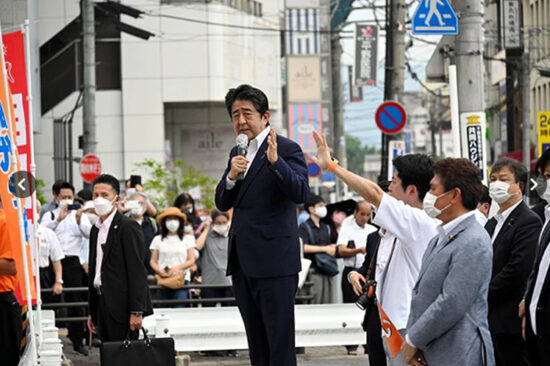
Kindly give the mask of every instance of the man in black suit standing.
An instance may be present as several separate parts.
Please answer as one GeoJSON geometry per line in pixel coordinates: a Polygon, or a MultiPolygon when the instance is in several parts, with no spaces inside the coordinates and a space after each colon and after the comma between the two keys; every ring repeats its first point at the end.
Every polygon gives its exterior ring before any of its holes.
{"type": "Polygon", "coordinates": [[[529,365],[525,344],[521,336],[521,320],[517,315],[517,307],[521,300],[525,291],[526,283],[534,261],[537,244],[542,224],[539,218],[523,201],[523,193],[527,180],[527,170],[522,164],[515,160],[508,158],[502,158],[493,165],[490,178],[489,193],[491,197],[499,206],[499,212],[488,221],[485,227],[491,237],[493,248],[493,265],[488,297],[489,310],[488,319],[494,346],[496,366],[508,365],[513,366],[529,365]]]}
{"type": "Polygon", "coordinates": [[[118,180],[111,175],[101,174],[93,183],[93,195],[95,211],[99,217],[98,221],[92,228],[90,235],[89,260],[89,307],[88,328],[93,334],[98,333],[101,341],[120,341],[125,340],[130,331],[130,338],[137,339],[138,331],[142,326],[143,317],[152,313],[152,305],[147,283],[147,276],[145,267],[143,263],[143,251],[144,241],[142,231],[138,223],[117,211],[120,189],[118,180]]]}
{"type": "MultiPolygon", "coordinates": [[[[522,319],[523,335],[527,342],[527,349],[532,366],[541,366],[550,365],[550,270],[550,205],[547,205],[544,210],[545,221],[539,238],[534,265],[528,281],[524,300],[519,305],[519,314],[522,319]]],[[[550,148],[542,153],[537,164],[537,171],[542,178],[536,191],[543,200],[550,202],[550,148]]]]}
{"type": "Polygon", "coordinates": [[[232,121],[235,133],[247,135],[248,146],[245,156],[238,155],[237,146],[231,150],[228,165],[216,189],[216,205],[222,212],[233,208],[233,217],[228,239],[229,245],[227,275],[231,274],[235,296],[246,330],[251,362],[253,366],[296,366],[294,322],[294,303],[300,265],[300,250],[297,227],[296,206],[307,199],[309,192],[307,169],[301,148],[294,142],[276,134],[274,129],[269,126],[270,115],[267,97],[261,90],[247,85],[242,85],[227,92],[225,104],[232,121]]]}

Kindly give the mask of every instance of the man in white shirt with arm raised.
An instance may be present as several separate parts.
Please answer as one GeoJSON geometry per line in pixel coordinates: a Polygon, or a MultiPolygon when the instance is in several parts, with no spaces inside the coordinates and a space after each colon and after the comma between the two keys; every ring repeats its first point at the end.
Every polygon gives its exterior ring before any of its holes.
{"type": "MultiPolygon", "coordinates": [[[[438,220],[430,218],[423,210],[422,202],[433,176],[432,161],[428,156],[420,154],[411,154],[398,157],[393,162],[395,169],[387,194],[374,182],[359,176],[339,166],[337,160],[332,160],[325,137],[315,132],[314,135],[318,148],[317,162],[322,168],[334,173],[350,187],[378,209],[373,223],[379,225],[384,231],[377,254],[376,279],[378,283],[376,291],[378,300],[385,312],[402,335],[406,335],[406,326],[409,315],[412,291],[420,270],[422,258],[430,239],[437,235],[438,220]]],[[[348,278],[359,294],[365,278],[357,272],[351,272],[348,278]]],[[[389,365],[406,365],[405,361],[401,353],[394,358],[384,343],[389,365]]]]}

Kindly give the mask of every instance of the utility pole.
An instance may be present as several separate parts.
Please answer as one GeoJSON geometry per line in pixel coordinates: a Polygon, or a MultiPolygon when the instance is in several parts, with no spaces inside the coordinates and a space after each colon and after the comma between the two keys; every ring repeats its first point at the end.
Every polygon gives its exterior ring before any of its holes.
{"type": "MultiPolygon", "coordinates": [[[[393,73],[391,90],[392,94],[391,98],[396,101],[401,102],[402,97],[404,90],[405,58],[405,53],[406,49],[405,44],[405,26],[407,10],[407,5],[405,0],[392,0],[393,28],[392,32],[393,64],[392,74],[393,73]]],[[[398,139],[396,135],[394,135],[394,139],[398,139]]]]}
{"type": "MultiPolygon", "coordinates": [[[[95,25],[94,0],[81,0],[81,6],[83,33],[83,130],[83,155],[92,154],[96,154],[96,147],[97,143],[96,138],[95,111],[96,78],[95,59],[95,25]]],[[[72,136],[69,136],[69,143],[72,143],[72,136]]],[[[84,187],[91,186],[85,182],[84,187]]]]}
{"type": "MultiPolygon", "coordinates": [[[[400,101],[404,88],[405,54],[405,26],[407,7],[405,0],[386,0],[386,15],[386,20],[386,63],[384,93],[384,101],[392,100],[400,101]]],[[[394,135],[389,135],[382,133],[381,166],[381,173],[378,180],[388,180],[389,140],[398,140],[402,134],[394,135]]]]}
{"type": "Polygon", "coordinates": [[[331,56],[332,78],[332,90],[334,129],[334,146],[336,158],[340,161],[342,166],[346,168],[345,164],[346,160],[345,141],[343,109],[343,96],[342,89],[341,66],[342,47],[340,43],[340,37],[339,32],[333,31],[331,35],[331,56]]]}
{"type": "MultiPolygon", "coordinates": [[[[479,122],[479,139],[467,140],[472,137],[462,132],[462,145],[470,148],[469,144],[475,144],[480,154],[476,163],[482,172],[483,180],[486,184],[486,155],[485,128],[486,124],[484,115],[485,111],[484,80],[483,45],[483,27],[484,5],[482,1],[476,0],[453,1],[454,9],[459,16],[459,33],[456,37],[455,46],[455,55],[458,78],[458,101],[460,114],[469,113],[483,114],[483,118],[479,122]]],[[[460,121],[462,131],[465,132],[465,121],[460,121]]],[[[469,154],[469,149],[463,148],[463,154],[469,154]]],[[[466,158],[472,158],[471,154],[467,155],[466,158]]]]}
{"type": "MultiPolygon", "coordinates": [[[[523,134],[522,138],[523,152],[523,162],[527,170],[527,182],[529,182],[530,166],[530,129],[531,125],[530,110],[530,75],[531,71],[530,54],[532,47],[532,33],[530,29],[528,32],[528,49],[524,51],[523,58],[522,83],[522,103],[523,117],[522,130],[523,134]]],[[[525,188],[525,196],[529,198],[529,184],[527,184],[525,188]]]]}

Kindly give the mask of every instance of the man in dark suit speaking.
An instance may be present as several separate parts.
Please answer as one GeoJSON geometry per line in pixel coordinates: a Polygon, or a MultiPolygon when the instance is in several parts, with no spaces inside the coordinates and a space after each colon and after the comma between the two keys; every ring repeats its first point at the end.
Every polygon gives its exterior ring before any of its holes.
{"type": "Polygon", "coordinates": [[[248,85],[242,85],[227,92],[225,103],[233,123],[234,130],[237,135],[244,134],[249,139],[245,153],[236,147],[231,150],[228,165],[216,189],[216,206],[223,211],[234,210],[230,232],[227,274],[231,274],[236,299],[246,330],[251,363],[255,366],[296,366],[294,323],[294,303],[300,265],[300,249],[297,229],[296,206],[307,199],[309,192],[307,169],[300,146],[294,142],[276,134],[274,129],[269,126],[270,115],[267,97],[262,91],[248,85]]]}
{"type": "Polygon", "coordinates": [[[117,209],[119,198],[119,181],[114,177],[103,173],[93,183],[93,194],[95,211],[100,218],[92,228],[90,234],[89,263],[89,305],[90,315],[88,319],[88,327],[92,333],[98,333],[102,341],[120,341],[125,339],[130,332],[130,338],[137,339],[137,330],[142,327],[142,320],[144,316],[152,314],[152,305],[147,283],[147,276],[145,267],[143,263],[143,236],[141,228],[135,221],[119,213],[117,209]]]}

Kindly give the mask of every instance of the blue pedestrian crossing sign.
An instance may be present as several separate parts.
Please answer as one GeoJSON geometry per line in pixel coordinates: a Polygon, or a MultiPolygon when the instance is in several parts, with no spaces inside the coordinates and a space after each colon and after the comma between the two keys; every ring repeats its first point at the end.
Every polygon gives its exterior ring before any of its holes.
{"type": "Polygon", "coordinates": [[[412,21],[412,34],[417,35],[454,35],[458,34],[458,19],[453,9],[448,0],[420,0],[412,21]]]}

